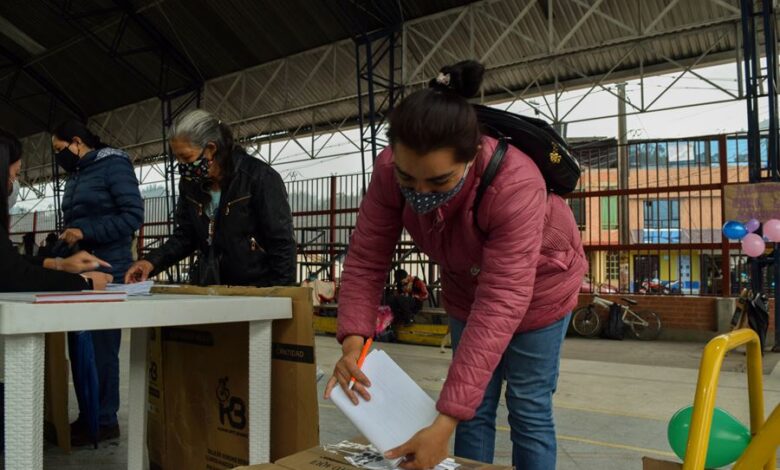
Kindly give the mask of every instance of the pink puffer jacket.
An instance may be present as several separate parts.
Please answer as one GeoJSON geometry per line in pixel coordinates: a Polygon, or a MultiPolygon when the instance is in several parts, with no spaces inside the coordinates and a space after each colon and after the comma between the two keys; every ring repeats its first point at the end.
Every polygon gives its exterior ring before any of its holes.
{"type": "Polygon", "coordinates": [[[517,148],[510,146],[501,168],[482,200],[478,214],[481,231],[474,225],[472,209],[480,178],[497,144],[495,139],[483,137],[481,152],[468,175],[463,189],[446,205],[428,214],[417,215],[404,202],[394,175],[392,149],[385,149],[377,159],[370,187],[361,205],[356,229],[353,233],[342,279],[338,315],[338,340],[350,335],[371,336],[374,331],[376,314],[395,245],[404,226],[420,249],[441,266],[443,299],[448,314],[467,323],[437,405],[439,412],[463,420],[471,419],[482,400],[485,388],[514,333],[542,328],[559,320],[574,308],[587,264],[577,226],[571,210],[562,198],[547,193],[543,177],[534,162],[517,148]]]}

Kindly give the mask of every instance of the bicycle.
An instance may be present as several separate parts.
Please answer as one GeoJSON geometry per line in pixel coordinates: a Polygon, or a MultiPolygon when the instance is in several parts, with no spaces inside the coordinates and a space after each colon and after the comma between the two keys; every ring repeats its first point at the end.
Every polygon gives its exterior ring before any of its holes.
{"type": "MultiPolygon", "coordinates": [[[[623,312],[621,317],[624,324],[628,326],[636,339],[643,340],[654,340],[659,336],[661,329],[661,320],[655,312],[645,310],[636,312],[630,308],[638,304],[635,300],[624,297],[620,299],[625,303],[619,304],[623,312]]],[[[572,328],[580,335],[584,337],[595,337],[601,332],[601,316],[598,312],[602,309],[607,311],[616,303],[594,294],[591,303],[575,311],[572,318],[572,328]]]]}

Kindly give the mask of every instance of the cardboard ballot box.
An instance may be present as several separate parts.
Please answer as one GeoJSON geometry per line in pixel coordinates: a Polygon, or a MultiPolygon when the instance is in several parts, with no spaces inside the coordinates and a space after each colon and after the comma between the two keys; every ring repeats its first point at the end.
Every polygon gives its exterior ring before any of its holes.
{"type": "MultiPolygon", "coordinates": [[[[354,470],[358,468],[348,463],[344,456],[334,451],[324,449],[323,447],[315,447],[279,460],[274,464],[269,464],[239,467],[234,470],[354,470]]],[[[511,470],[512,466],[504,466],[479,463],[463,459],[456,458],[455,460],[460,466],[457,470],[511,470]]],[[[356,442],[365,443],[364,439],[355,439],[356,442]]]]}
{"type": "MultiPolygon", "coordinates": [[[[249,442],[253,434],[248,425],[248,364],[248,323],[227,323],[223,324],[155,329],[150,335],[147,362],[149,380],[148,393],[148,447],[151,469],[222,470],[248,464],[249,442]]],[[[273,321],[271,441],[271,459],[275,460],[309,448],[319,442],[319,426],[312,314],[312,296],[309,288],[273,288],[169,286],[157,286],[153,292],[169,294],[287,297],[292,299],[293,319],[273,321]]],[[[229,318],[230,312],[219,312],[229,318]]]]}

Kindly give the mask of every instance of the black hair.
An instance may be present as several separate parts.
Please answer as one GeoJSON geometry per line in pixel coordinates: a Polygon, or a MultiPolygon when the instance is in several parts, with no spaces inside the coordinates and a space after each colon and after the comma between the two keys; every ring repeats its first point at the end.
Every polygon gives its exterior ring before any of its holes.
{"type": "Polygon", "coordinates": [[[405,98],[392,112],[390,117],[388,135],[391,146],[400,143],[421,155],[444,148],[452,148],[458,161],[465,162],[473,160],[476,155],[481,139],[480,127],[476,113],[467,99],[476,96],[480,89],[485,67],[477,61],[468,60],[442,68],[438,77],[430,81],[429,88],[417,91],[405,98]]]}
{"type": "Polygon", "coordinates": [[[0,188],[4,188],[0,193],[0,226],[9,231],[9,210],[8,203],[7,184],[10,174],[10,165],[15,163],[21,159],[22,155],[22,146],[19,140],[12,134],[0,129],[0,188]]]}
{"type": "Polygon", "coordinates": [[[229,125],[223,122],[219,122],[219,131],[221,138],[214,156],[215,159],[218,163],[222,178],[221,183],[221,189],[226,191],[234,175],[235,165],[233,154],[237,147],[232,131],[229,125]]]}
{"type": "Polygon", "coordinates": [[[0,128],[0,143],[4,144],[8,147],[9,157],[9,165],[12,164],[21,159],[22,153],[22,145],[18,138],[14,135],[0,128]]]}
{"type": "Polygon", "coordinates": [[[79,137],[83,141],[85,145],[93,149],[101,149],[107,147],[98,136],[91,132],[87,126],[82,122],[75,120],[68,120],[56,127],[52,133],[57,139],[71,143],[75,137],[79,137]]]}
{"type": "Polygon", "coordinates": [[[35,242],[36,242],[34,233],[25,233],[22,238],[25,255],[33,256],[35,242]]]}

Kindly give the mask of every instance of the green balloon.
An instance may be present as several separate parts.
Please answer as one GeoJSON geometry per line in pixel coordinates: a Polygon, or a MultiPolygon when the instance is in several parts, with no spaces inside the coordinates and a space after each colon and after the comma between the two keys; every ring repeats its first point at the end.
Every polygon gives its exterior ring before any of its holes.
{"type": "MultiPolygon", "coordinates": [[[[709,468],[719,468],[735,462],[742,454],[750,442],[751,436],[749,430],[740,422],[729,413],[716,407],[714,411],[705,466],[709,468]]],[[[692,405],[679,410],[671,419],[668,426],[668,440],[675,453],[681,460],[685,459],[686,450],[693,410],[692,405]]]]}

